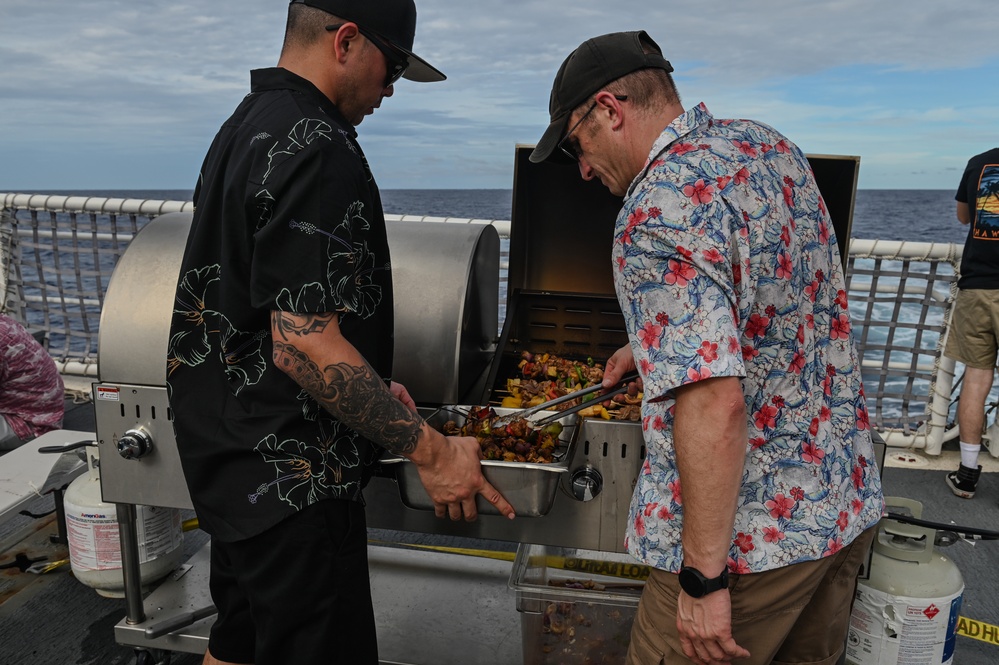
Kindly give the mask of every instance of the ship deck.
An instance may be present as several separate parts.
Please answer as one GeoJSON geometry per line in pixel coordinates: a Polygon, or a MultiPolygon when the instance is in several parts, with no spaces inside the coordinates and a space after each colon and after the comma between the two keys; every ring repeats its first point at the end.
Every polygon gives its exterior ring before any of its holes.
{"type": "MultiPolygon", "coordinates": [[[[74,579],[67,564],[45,574],[22,573],[15,568],[2,569],[0,590],[0,662],[22,665],[114,665],[136,662],[133,648],[116,643],[115,628],[126,612],[124,600],[104,598],[74,579]]],[[[986,472],[974,500],[961,500],[951,495],[944,482],[945,473],[957,463],[956,443],[948,443],[940,456],[889,448],[883,476],[886,493],[923,502],[925,520],[994,530],[999,521],[999,462],[986,453],[981,456],[986,472]]],[[[967,584],[961,614],[972,633],[977,622],[992,625],[999,623],[999,565],[999,541],[961,541],[939,550],[957,564],[967,584]]],[[[36,518],[20,515],[0,525],[0,564],[14,561],[18,552],[55,561],[67,557],[65,545],[47,544],[48,534],[56,532],[54,514],[36,518]]],[[[995,663],[999,655],[999,636],[991,642],[959,634],[955,660],[958,665],[983,665],[995,663]]],[[[64,429],[94,432],[93,404],[68,401],[64,429]]],[[[496,661],[469,661],[467,648],[455,641],[453,652],[425,662],[431,665],[496,661]]],[[[185,559],[196,555],[207,542],[207,535],[197,530],[185,533],[185,559]]],[[[501,605],[508,594],[506,609],[499,614],[515,629],[514,591],[493,589],[501,605]]],[[[202,661],[199,655],[174,651],[163,653],[172,665],[194,665],[202,661]]],[[[26,509],[36,514],[52,511],[54,502],[51,494],[34,498],[26,509]]],[[[492,559],[481,569],[496,578],[510,568],[510,562],[492,559]]],[[[470,546],[449,537],[423,535],[424,543],[470,546]]],[[[512,551],[516,543],[473,543],[476,548],[512,551]]],[[[488,629],[485,625],[456,627],[474,635],[488,629]]],[[[395,534],[372,530],[373,540],[391,540],[395,534]]],[[[508,639],[519,640],[517,633],[508,639]]]]}

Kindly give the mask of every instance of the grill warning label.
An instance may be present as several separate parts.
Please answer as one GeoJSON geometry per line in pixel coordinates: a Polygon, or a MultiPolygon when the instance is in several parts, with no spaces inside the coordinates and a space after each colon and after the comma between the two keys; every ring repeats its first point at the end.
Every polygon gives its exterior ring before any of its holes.
{"type": "Polygon", "coordinates": [[[96,400],[113,401],[120,401],[120,390],[118,387],[98,386],[96,388],[96,400]]]}

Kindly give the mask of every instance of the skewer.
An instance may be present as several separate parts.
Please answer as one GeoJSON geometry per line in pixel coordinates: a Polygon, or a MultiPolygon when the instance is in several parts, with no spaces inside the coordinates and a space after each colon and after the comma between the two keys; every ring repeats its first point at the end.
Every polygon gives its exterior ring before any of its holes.
{"type": "MultiPolygon", "coordinates": [[[[527,418],[543,410],[550,410],[553,406],[578,399],[584,396],[599,392],[604,389],[601,384],[596,385],[577,391],[572,392],[562,396],[525,409],[518,413],[512,413],[498,419],[495,424],[507,424],[519,418],[527,418]]],[[[619,388],[604,394],[594,397],[596,399],[604,400],[628,390],[628,384],[638,378],[639,374],[635,373],[622,378],[618,383],[619,388]]],[[[536,423],[550,422],[575,412],[585,407],[586,402],[581,402],[577,405],[561,411],[557,417],[551,416],[541,419],[536,423]]]]}

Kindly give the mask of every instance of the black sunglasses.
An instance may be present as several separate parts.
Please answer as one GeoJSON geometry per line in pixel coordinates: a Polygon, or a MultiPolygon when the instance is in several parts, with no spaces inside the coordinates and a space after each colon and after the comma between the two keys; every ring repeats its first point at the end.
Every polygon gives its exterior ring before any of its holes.
{"type": "MultiPolygon", "coordinates": [[[[581,151],[577,142],[571,142],[570,139],[572,135],[596,107],[598,104],[595,100],[588,109],[568,131],[558,144],[558,148],[573,161],[578,161],[581,155],[581,151]]],[[[628,97],[625,95],[614,95],[618,101],[626,101],[628,97]]]]}
{"type": "MultiPolygon", "coordinates": [[[[409,65],[408,56],[390,45],[384,40],[361,26],[357,25],[358,31],[376,47],[384,56],[386,60],[387,72],[384,87],[389,87],[399,80],[405,73],[409,65]]],[[[326,31],[335,31],[341,28],[344,24],[325,25],[326,31]]]]}

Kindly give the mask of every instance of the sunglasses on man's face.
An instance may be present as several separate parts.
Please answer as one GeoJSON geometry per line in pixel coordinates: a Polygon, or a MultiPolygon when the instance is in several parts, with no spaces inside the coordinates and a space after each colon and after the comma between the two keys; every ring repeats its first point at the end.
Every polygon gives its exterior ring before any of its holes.
{"type": "MultiPolygon", "coordinates": [[[[384,87],[390,87],[403,76],[408,68],[408,56],[392,46],[387,42],[373,33],[358,25],[358,31],[380,51],[385,56],[387,72],[384,87]]],[[[326,25],[326,31],[336,31],[345,24],[326,25]]]]}
{"type": "MultiPolygon", "coordinates": [[[[570,160],[578,162],[582,155],[582,150],[577,140],[572,136],[597,106],[598,104],[595,100],[588,109],[568,131],[560,141],[557,146],[570,160]]],[[[623,102],[629,98],[625,95],[615,95],[616,100],[623,102]]]]}

